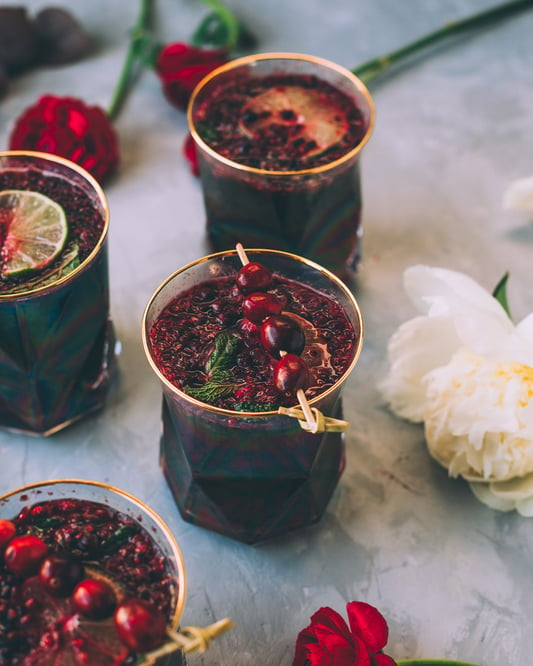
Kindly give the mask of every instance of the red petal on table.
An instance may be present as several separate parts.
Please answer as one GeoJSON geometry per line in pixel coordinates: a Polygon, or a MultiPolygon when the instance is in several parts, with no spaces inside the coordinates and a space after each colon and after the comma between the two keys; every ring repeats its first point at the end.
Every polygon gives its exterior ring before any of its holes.
{"type": "Polygon", "coordinates": [[[368,603],[354,601],[347,604],[347,611],[351,630],[354,636],[358,636],[373,653],[380,651],[386,645],[388,637],[388,626],[382,614],[374,607],[368,603]]]}

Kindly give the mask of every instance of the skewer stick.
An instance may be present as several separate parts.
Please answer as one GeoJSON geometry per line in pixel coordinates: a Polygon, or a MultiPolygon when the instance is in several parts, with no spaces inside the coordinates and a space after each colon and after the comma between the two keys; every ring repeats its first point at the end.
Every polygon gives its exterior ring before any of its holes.
{"type": "Polygon", "coordinates": [[[229,618],[225,618],[205,627],[184,627],[181,631],[177,631],[167,628],[167,635],[170,640],[158,648],[144,655],[148,664],[155,664],[160,657],[170,654],[178,650],[182,650],[185,653],[196,651],[200,652],[204,652],[212,640],[234,626],[233,622],[229,618]]]}
{"type": "MultiPolygon", "coordinates": [[[[296,396],[301,407],[311,432],[316,432],[318,425],[304,392],[303,389],[298,389],[296,396]]],[[[236,243],[236,249],[237,253],[243,265],[246,265],[249,261],[243,246],[241,243],[236,243]]],[[[280,356],[282,357],[288,352],[284,351],[280,351],[280,356]]]]}
{"type": "Polygon", "coordinates": [[[243,265],[245,265],[250,262],[243,247],[241,243],[237,243],[236,246],[236,250],[239,257],[243,265]]]}

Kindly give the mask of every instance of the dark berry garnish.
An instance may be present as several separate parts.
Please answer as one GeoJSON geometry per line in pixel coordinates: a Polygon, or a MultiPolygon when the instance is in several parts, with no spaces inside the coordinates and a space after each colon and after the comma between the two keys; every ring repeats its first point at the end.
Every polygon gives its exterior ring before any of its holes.
{"type": "Polygon", "coordinates": [[[114,614],[114,622],[119,637],[125,645],[135,652],[147,652],[161,645],[166,634],[166,622],[164,617],[152,604],[140,599],[129,599],[118,606],[114,614]]]}
{"type": "Polygon", "coordinates": [[[36,574],[42,561],[47,555],[48,549],[43,540],[36,536],[32,535],[23,535],[25,536],[14,537],[8,544],[4,553],[4,558],[6,565],[11,572],[21,576],[30,576],[36,574]]]}
{"type": "Polygon", "coordinates": [[[294,354],[285,354],[278,362],[274,370],[274,380],[276,387],[280,392],[293,396],[301,389],[305,390],[309,383],[309,374],[307,366],[305,362],[301,357],[294,354]]]}
{"type": "Polygon", "coordinates": [[[90,619],[97,620],[106,618],[111,616],[116,605],[117,601],[115,593],[113,589],[108,583],[103,580],[97,579],[86,579],[77,584],[74,590],[72,597],[73,605],[77,611],[90,619]]]}
{"type": "Polygon", "coordinates": [[[2,553],[9,542],[16,534],[16,529],[14,524],[12,521],[4,519],[0,519],[0,553],[2,553]]]}
{"type": "Polygon", "coordinates": [[[42,563],[39,572],[39,576],[42,586],[51,594],[55,596],[62,597],[70,595],[77,583],[81,581],[84,575],[84,568],[80,563],[66,556],[53,555],[46,558],[42,563]]]}
{"type": "Polygon", "coordinates": [[[21,6],[0,7],[0,63],[9,76],[24,71],[35,63],[36,50],[36,43],[32,21],[25,8],[21,6]]]}
{"type": "Polygon", "coordinates": [[[291,354],[300,355],[305,346],[305,335],[302,329],[295,319],[287,315],[280,314],[268,317],[262,324],[260,332],[261,340],[267,352],[276,358],[280,358],[280,352],[284,351],[291,354]]]}
{"type": "Polygon", "coordinates": [[[253,292],[244,298],[242,306],[243,314],[248,319],[257,324],[262,323],[265,318],[271,315],[276,315],[281,313],[282,307],[280,300],[273,294],[266,292],[253,292]]]}
{"type": "Polygon", "coordinates": [[[236,278],[236,282],[242,294],[249,294],[253,292],[267,290],[271,285],[273,281],[272,272],[265,266],[257,262],[250,262],[241,267],[236,278]]]}
{"type": "Polygon", "coordinates": [[[40,59],[46,64],[61,65],[73,62],[79,59],[89,52],[92,45],[92,41],[74,16],[68,11],[59,7],[45,7],[36,15],[34,23],[34,30],[38,41],[40,59]]]}

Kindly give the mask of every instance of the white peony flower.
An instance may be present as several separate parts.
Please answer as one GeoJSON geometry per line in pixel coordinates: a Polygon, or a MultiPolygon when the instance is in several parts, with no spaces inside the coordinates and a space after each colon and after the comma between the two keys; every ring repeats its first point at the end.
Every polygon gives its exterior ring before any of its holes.
{"type": "Polygon", "coordinates": [[[401,325],[390,339],[388,351],[390,371],[380,387],[392,410],[399,416],[417,422],[423,422],[429,453],[454,476],[460,476],[472,482],[472,488],[477,497],[494,508],[505,510],[517,508],[526,515],[529,510],[533,516],[533,312],[516,327],[496,299],[468,276],[449,270],[424,266],[413,266],[404,272],[404,286],[413,303],[422,314],[401,325]],[[517,477],[523,482],[517,486],[517,477]]]}
{"type": "Polygon", "coordinates": [[[517,180],[510,184],[504,193],[503,198],[503,208],[511,210],[518,210],[533,211],[533,177],[530,177],[517,180]]]}

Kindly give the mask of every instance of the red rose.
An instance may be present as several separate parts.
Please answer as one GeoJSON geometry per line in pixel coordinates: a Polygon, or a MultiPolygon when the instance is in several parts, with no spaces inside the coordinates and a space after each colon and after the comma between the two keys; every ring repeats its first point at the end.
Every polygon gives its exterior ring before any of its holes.
{"type": "Polygon", "coordinates": [[[388,640],[388,629],[386,621],[376,608],[363,602],[349,602],[346,607],[350,626],[348,626],[340,614],[328,607],[321,608],[312,616],[310,625],[300,632],[297,638],[293,666],[396,666],[396,661],[381,652],[388,640]]]}
{"type": "Polygon", "coordinates": [[[188,102],[195,87],[205,76],[228,60],[227,52],[223,50],[207,50],[194,47],[179,42],[167,45],[160,51],[156,63],[156,71],[162,83],[165,96],[171,104],[182,110],[186,110],[188,102]]]}
{"type": "Polygon", "coordinates": [[[40,98],[34,106],[30,107],[19,117],[11,134],[9,145],[10,150],[33,150],[55,154],[69,159],[83,167],[93,175],[98,181],[103,182],[114,170],[119,162],[118,141],[115,131],[107,115],[100,107],[94,106],[90,107],[80,100],[72,98],[47,95],[40,98]]]}

